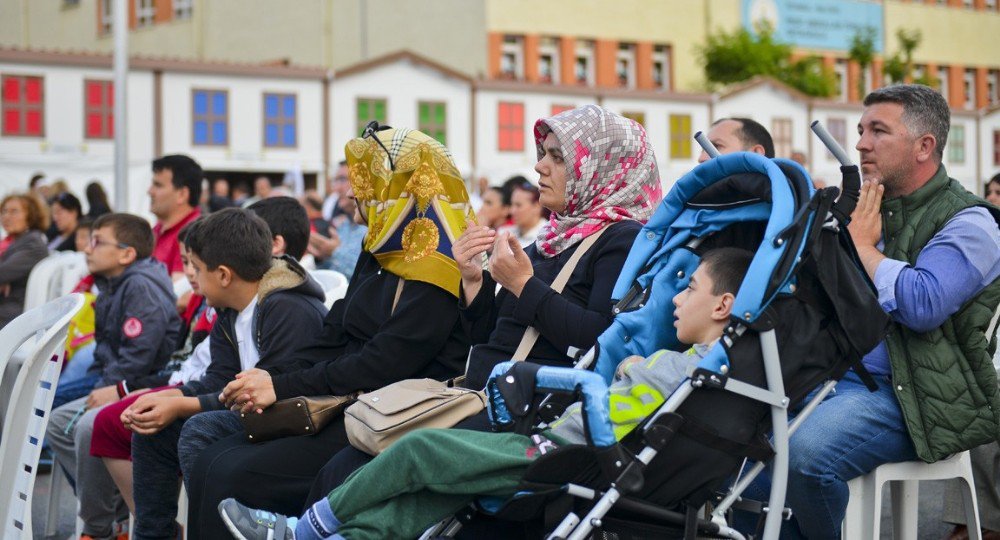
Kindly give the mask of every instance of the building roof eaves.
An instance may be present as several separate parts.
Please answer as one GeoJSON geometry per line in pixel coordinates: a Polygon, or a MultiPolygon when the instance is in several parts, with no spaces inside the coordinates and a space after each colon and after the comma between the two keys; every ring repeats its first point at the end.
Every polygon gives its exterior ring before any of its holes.
{"type": "MultiPolygon", "coordinates": [[[[304,79],[325,79],[328,72],[325,68],[290,65],[260,64],[225,62],[212,62],[162,57],[153,57],[134,55],[129,60],[129,69],[134,70],[222,74],[226,75],[263,76],[304,79]]],[[[110,69],[112,65],[112,55],[108,53],[33,49],[24,49],[9,47],[0,47],[0,62],[89,67],[110,69]]]]}
{"type": "Polygon", "coordinates": [[[471,84],[474,80],[464,73],[408,50],[401,50],[354,64],[336,71],[336,78],[344,78],[353,76],[390,64],[403,60],[407,60],[415,64],[424,66],[448,76],[471,84]]]}

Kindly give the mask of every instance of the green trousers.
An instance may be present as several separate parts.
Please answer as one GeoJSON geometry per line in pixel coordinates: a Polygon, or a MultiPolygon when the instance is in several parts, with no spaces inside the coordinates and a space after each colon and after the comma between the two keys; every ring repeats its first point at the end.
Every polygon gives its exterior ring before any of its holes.
{"type": "Polygon", "coordinates": [[[327,497],[335,518],[342,523],[337,532],[349,540],[396,538],[415,538],[436,522],[456,512],[479,496],[509,497],[515,493],[520,480],[533,458],[526,455],[533,442],[523,435],[488,433],[456,429],[422,429],[407,434],[368,464],[355,472],[327,497]]]}

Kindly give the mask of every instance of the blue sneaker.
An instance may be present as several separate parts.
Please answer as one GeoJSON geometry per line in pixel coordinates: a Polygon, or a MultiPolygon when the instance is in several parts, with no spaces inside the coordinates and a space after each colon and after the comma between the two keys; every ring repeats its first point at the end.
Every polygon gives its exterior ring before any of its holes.
{"type": "Polygon", "coordinates": [[[239,540],[294,540],[294,523],[290,523],[290,519],[285,516],[261,510],[252,509],[243,505],[231,497],[222,501],[218,507],[221,518],[235,538],[239,540]]]}

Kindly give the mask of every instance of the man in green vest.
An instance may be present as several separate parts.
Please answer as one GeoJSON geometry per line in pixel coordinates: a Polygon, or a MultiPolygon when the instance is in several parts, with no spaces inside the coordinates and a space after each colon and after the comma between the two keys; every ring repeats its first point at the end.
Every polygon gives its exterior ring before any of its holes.
{"type": "MultiPolygon", "coordinates": [[[[918,460],[929,462],[996,440],[1000,434],[1000,397],[987,330],[1000,300],[1000,212],[949,177],[941,161],[950,125],[950,109],[942,96],[924,85],[895,85],[875,90],[865,98],[858,143],[864,185],[849,230],[867,274],[875,284],[881,305],[894,321],[884,341],[862,359],[880,387],[870,393],[855,373],[849,372],[791,438],[787,503],[794,517],[785,524],[781,538],[839,538],[849,494],[847,482],[885,463],[918,460]]],[[[767,487],[761,485],[747,496],[758,498],[767,487]]]]}

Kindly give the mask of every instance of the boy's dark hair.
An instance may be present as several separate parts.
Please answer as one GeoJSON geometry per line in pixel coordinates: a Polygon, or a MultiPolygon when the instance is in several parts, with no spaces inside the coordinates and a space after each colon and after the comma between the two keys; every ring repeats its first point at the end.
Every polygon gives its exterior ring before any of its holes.
{"type": "Polygon", "coordinates": [[[155,243],[152,230],[148,222],[144,219],[134,215],[125,213],[108,213],[94,220],[91,231],[106,227],[111,229],[117,241],[135,249],[137,260],[147,258],[152,255],[155,243]]]}
{"type": "Polygon", "coordinates": [[[227,208],[199,219],[190,226],[185,244],[189,250],[205,263],[208,270],[213,270],[224,264],[244,281],[259,282],[271,266],[272,236],[267,224],[262,218],[247,210],[235,208],[227,208]]]}
{"type": "Polygon", "coordinates": [[[745,249],[729,247],[711,249],[701,256],[701,263],[713,281],[712,295],[719,295],[727,293],[736,295],[754,257],[753,253],[745,249]]]}
{"type": "Polygon", "coordinates": [[[153,160],[152,165],[153,173],[169,169],[172,173],[172,183],[175,189],[188,188],[189,192],[188,202],[190,206],[197,207],[200,203],[203,175],[202,169],[198,163],[188,156],[178,154],[176,155],[167,155],[153,160]]]}
{"type": "Polygon", "coordinates": [[[247,208],[267,223],[273,237],[282,236],[285,242],[285,253],[298,261],[305,253],[308,243],[310,231],[310,224],[304,208],[292,197],[279,196],[259,200],[247,208]]]}

